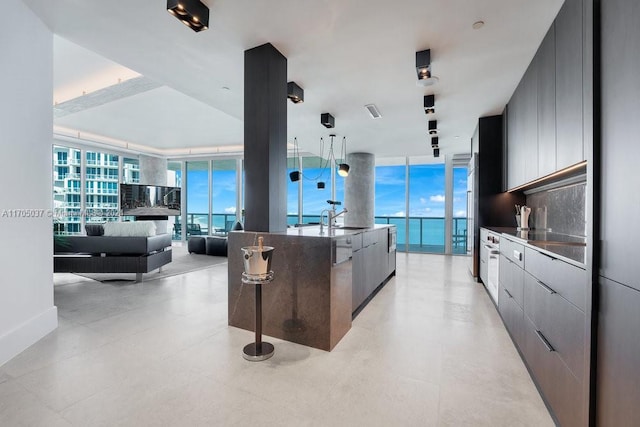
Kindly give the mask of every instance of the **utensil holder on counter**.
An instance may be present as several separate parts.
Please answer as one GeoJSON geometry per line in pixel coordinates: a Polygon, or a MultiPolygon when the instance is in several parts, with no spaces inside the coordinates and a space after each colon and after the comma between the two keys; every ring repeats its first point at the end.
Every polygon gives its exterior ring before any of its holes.
{"type": "Polygon", "coordinates": [[[274,274],[271,270],[271,259],[274,249],[273,247],[263,245],[263,237],[258,237],[258,246],[241,247],[243,255],[244,271],[242,275],[242,284],[255,284],[255,341],[245,346],[243,350],[243,358],[249,361],[261,361],[266,360],[273,356],[274,352],[274,346],[270,343],[262,341],[262,286],[272,282],[274,274]]]}
{"type": "Polygon", "coordinates": [[[522,228],[521,227],[521,216],[519,215],[515,215],[517,226],[518,229],[522,228]]]}

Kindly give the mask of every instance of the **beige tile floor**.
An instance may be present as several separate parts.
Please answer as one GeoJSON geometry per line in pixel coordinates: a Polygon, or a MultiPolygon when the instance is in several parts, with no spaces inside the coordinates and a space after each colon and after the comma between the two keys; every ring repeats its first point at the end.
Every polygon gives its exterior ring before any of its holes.
{"type": "Polygon", "coordinates": [[[398,254],[397,274],[356,318],[350,331],[331,353],[273,339],[277,351],[272,359],[257,364],[241,359],[241,348],[252,340],[253,333],[227,326],[227,293],[226,264],[178,276],[135,284],[98,283],[71,275],[56,275],[55,302],[59,310],[60,328],[0,368],[0,426],[8,426],[344,426],[549,426],[554,425],[485,290],[468,276],[465,258],[417,254],[398,254]]]}

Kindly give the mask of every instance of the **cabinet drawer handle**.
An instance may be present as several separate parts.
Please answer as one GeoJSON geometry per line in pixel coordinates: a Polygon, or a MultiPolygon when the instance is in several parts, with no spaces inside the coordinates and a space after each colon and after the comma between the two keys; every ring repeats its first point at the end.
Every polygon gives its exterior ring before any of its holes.
{"type": "Polygon", "coordinates": [[[557,258],[554,257],[545,253],[539,252],[537,252],[541,255],[546,256],[544,257],[551,259],[549,260],[555,261],[557,258]]]}
{"type": "Polygon", "coordinates": [[[513,297],[510,293],[506,288],[504,288],[504,292],[506,293],[509,298],[513,298],[513,297]]]}
{"type": "Polygon", "coordinates": [[[544,336],[541,331],[537,330],[535,331],[538,337],[542,342],[549,352],[554,352],[555,350],[544,336]]]}
{"type": "Polygon", "coordinates": [[[552,295],[556,293],[556,291],[555,291],[542,282],[538,280],[537,282],[538,284],[539,285],[550,294],[552,295]]]}
{"type": "Polygon", "coordinates": [[[522,253],[520,251],[514,250],[513,251],[513,257],[519,261],[522,261],[522,253]]]}

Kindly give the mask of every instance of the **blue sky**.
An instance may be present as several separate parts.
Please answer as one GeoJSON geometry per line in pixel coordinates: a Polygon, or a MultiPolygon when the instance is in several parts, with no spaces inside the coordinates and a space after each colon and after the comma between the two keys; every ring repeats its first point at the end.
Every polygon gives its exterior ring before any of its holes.
{"type": "MultiPolygon", "coordinates": [[[[410,216],[433,217],[444,217],[444,197],[445,189],[444,164],[430,164],[428,165],[411,165],[410,170],[410,216]]],[[[376,171],[376,193],[375,216],[406,216],[405,197],[405,165],[398,166],[377,166],[376,171]]],[[[303,181],[304,215],[319,215],[320,211],[328,207],[326,200],[330,198],[331,191],[328,169],[320,178],[327,183],[324,190],[317,189],[315,178],[321,175],[322,169],[305,169],[305,177],[303,181]]],[[[226,213],[235,214],[235,197],[236,173],[232,170],[215,170],[213,177],[213,198],[212,211],[217,214],[226,213]]],[[[189,213],[208,213],[208,181],[207,172],[203,170],[188,171],[187,208],[189,213]]],[[[454,217],[466,217],[467,168],[454,168],[454,217]]],[[[288,214],[297,214],[297,183],[291,183],[288,178],[288,214]]],[[[344,201],[344,178],[336,176],[337,200],[344,201]]]]}

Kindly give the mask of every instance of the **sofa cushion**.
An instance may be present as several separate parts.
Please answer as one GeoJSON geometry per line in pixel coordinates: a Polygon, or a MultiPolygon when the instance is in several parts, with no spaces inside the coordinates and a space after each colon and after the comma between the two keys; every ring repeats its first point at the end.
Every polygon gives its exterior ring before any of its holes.
{"type": "Polygon", "coordinates": [[[85,227],[86,235],[89,236],[100,236],[104,235],[104,229],[103,224],[86,224],[85,227]]]}
{"type": "Polygon", "coordinates": [[[95,254],[104,253],[108,255],[131,254],[135,254],[140,255],[158,251],[171,246],[171,234],[159,234],[159,235],[148,237],[126,237],[118,236],[114,237],[104,236],[63,236],[59,239],[54,240],[54,251],[56,254],[67,253],[78,253],[95,254]]]}
{"type": "Polygon", "coordinates": [[[137,221],[135,222],[108,222],[104,224],[104,236],[109,236],[113,237],[117,236],[128,237],[148,237],[156,235],[156,226],[154,222],[150,221],[137,221]]]}

